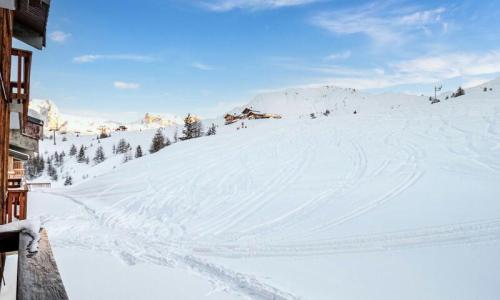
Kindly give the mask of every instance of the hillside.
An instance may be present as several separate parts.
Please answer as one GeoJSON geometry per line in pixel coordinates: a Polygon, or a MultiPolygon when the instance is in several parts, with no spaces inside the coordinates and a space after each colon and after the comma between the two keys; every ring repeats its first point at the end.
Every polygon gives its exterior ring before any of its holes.
{"type": "MultiPolygon", "coordinates": [[[[372,95],[350,90],[325,88],[286,91],[257,97],[250,105],[257,109],[285,115],[283,120],[258,120],[245,122],[248,128],[237,130],[235,125],[218,127],[217,135],[176,143],[159,152],[122,164],[122,157],[110,155],[109,148],[124,136],[134,147],[140,143],[147,150],[154,131],[116,133],[101,142],[109,159],[97,166],[82,166],[70,160],[64,168],[75,168],[75,174],[89,174],[88,180],[78,180],[72,188],[55,188],[35,195],[40,206],[34,209],[48,228],[57,253],[75,249],[89,253],[111,254],[130,266],[152,265],[197,275],[193,282],[201,278],[211,283],[212,289],[192,298],[311,299],[494,299],[498,293],[500,226],[500,186],[500,85],[498,80],[487,84],[492,90],[477,87],[466,91],[466,95],[431,105],[427,98],[394,94],[372,95]],[[333,114],[311,119],[308,114],[331,109],[333,114]],[[49,212],[40,205],[50,203],[58,203],[58,208],[49,212]]],[[[67,257],[61,261],[61,270],[68,282],[76,281],[78,264],[67,257]]],[[[74,143],[96,146],[90,137],[72,138],[59,146],[50,146],[50,141],[44,142],[43,149],[48,153],[74,143]]],[[[92,290],[69,289],[70,296],[93,298],[92,290]]],[[[145,288],[143,297],[161,299],[157,291],[145,288]]],[[[165,134],[172,136],[174,128],[167,128],[165,134]]],[[[140,278],[136,285],[147,286],[140,278]]]]}

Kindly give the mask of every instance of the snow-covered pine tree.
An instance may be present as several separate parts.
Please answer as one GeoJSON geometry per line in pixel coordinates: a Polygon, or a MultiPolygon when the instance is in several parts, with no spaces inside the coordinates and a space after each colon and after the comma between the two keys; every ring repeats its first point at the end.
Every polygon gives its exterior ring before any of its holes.
{"type": "Polygon", "coordinates": [[[127,163],[129,161],[133,159],[132,154],[132,153],[131,149],[128,149],[127,152],[124,153],[123,159],[123,163],[127,163]]]}
{"type": "Polygon", "coordinates": [[[158,129],[155,134],[152,140],[152,143],[149,152],[151,153],[155,153],[162,149],[167,145],[165,139],[165,137],[162,132],[161,129],[158,129]]]}
{"type": "Polygon", "coordinates": [[[39,158],[36,162],[35,160],[37,172],[37,176],[38,176],[42,175],[45,169],[45,161],[43,157],[44,156],[38,156],[39,158]]]}
{"type": "Polygon", "coordinates": [[[142,149],[140,145],[138,145],[136,149],[135,156],[135,158],[139,158],[143,156],[143,154],[142,149]]]}
{"type": "Polygon", "coordinates": [[[57,169],[53,166],[52,161],[53,160],[49,160],[48,163],[47,172],[51,179],[55,181],[59,180],[58,179],[57,169]]]}
{"type": "Polygon", "coordinates": [[[212,124],[209,128],[206,135],[208,136],[215,135],[216,133],[216,127],[214,123],[212,123],[212,124]]]}
{"type": "Polygon", "coordinates": [[[116,154],[116,147],[114,144],[112,148],[112,153],[115,154],[116,154]]]}
{"type": "Polygon", "coordinates": [[[116,148],[116,153],[119,154],[126,153],[128,149],[128,144],[124,138],[123,138],[121,139],[120,139],[116,148]]]}
{"type": "Polygon", "coordinates": [[[69,151],[70,156],[75,156],[77,153],[77,149],[75,145],[73,143],[70,149],[70,153],[69,151]]]}
{"type": "Polygon", "coordinates": [[[80,149],[77,156],[77,162],[82,163],[86,161],[85,150],[83,144],[80,148],[80,149]]]}
{"type": "Polygon", "coordinates": [[[93,159],[96,164],[99,164],[105,161],[105,155],[104,150],[102,146],[99,146],[96,151],[95,156],[93,159]]]}
{"type": "Polygon", "coordinates": [[[45,166],[45,164],[42,156],[38,155],[35,156],[30,158],[26,163],[26,172],[29,179],[32,179],[41,176],[44,170],[45,166]]]}
{"type": "Polygon", "coordinates": [[[72,177],[71,176],[67,176],[64,183],[65,186],[71,186],[73,183],[72,177]]]}
{"type": "Polygon", "coordinates": [[[60,162],[60,158],[58,153],[56,150],[53,155],[54,158],[54,162],[55,166],[59,166],[60,162]]]}
{"type": "Polygon", "coordinates": [[[59,160],[57,166],[60,167],[64,164],[64,157],[63,153],[60,153],[59,156],[59,160]]]}
{"type": "Polygon", "coordinates": [[[310,116],[311,119],[316,119],[316,117],[315,113],[311,113],[310,116]]]}

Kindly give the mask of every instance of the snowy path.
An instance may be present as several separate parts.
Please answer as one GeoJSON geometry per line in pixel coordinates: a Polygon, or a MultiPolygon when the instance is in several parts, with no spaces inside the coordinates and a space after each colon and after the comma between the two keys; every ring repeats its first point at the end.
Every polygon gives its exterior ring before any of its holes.
{"type": "Polygon", "coordinates": [[[67,190],[60,189],[32,195],[40,206],[35,209],[49,229],[55,248],[111,253],[129,265],[148,264],[183,270],[211,282],[217,291],[227,291],[231,297],[248,297],[254,299],[330,299],[338,294],[342,299],[365,298],[376,289],[379,294],[372,299],[394,298],[390,286],[407,287],[399,298],[467,299],[475,293],[489,300],[500,291],[491,281],[500,275],[497,271],[480,271],[500,264],[500,205],[498,201],[500,176],[500,112],[496,99],[479,106],[475,105],[426,106],[422,111],[398,112],[381,115],[323,117],[315,120],[304,119],[248,122],[249,129],[237,131],[231,127],[222,128],[217,136],[176,144],[159,153],[135,160],[67,190]],[[462,285],[469,288],[466,293],[432,293],[435,284],[443,286],[462,285]],[[46,211],[52,198],[68,205],[59,210],[46,211]],[[474,261],[459,276],[460,267],[457,261],[474,261]],[[393,281],[386,289],[372,285],[384,279],[393,281]],[[414,281],[415,277],[431,278],[443,274],[432,282],[414,281]],[[379,261],[387,263],[385,273],[375,269],[379,261]],[[472,284],[477,276],[482,273],[482,285],[472,284]],[[358,285],[347,284],[343,277],[355,279],[358,285]],[[366,285],[365,295],[355,289],[366,285]],[[407,274],[398,278],[392,274],[407,274]]]}

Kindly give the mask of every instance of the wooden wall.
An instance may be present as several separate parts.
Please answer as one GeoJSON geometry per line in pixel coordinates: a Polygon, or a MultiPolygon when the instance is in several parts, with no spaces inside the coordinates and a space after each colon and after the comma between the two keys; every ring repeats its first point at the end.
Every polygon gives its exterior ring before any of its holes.
{"type": "Polygon", "coordinates": [[[9,97],[11,73],[11,59],[13,24],[13,12],[6,9],[0,9],[0,73],[1,77],[0,88],[0,115],[1,119],[0,126],[0,202],[0,215],[4,216],[3,208],[7,195],[7,181],[8,159],[10,118],[9,111],[9,97]]]}

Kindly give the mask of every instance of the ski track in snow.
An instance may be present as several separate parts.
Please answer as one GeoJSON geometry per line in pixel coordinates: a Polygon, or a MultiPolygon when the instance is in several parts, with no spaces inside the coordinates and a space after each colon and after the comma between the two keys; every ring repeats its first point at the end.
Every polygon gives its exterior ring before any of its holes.
{"type": "Polygon", "coordinates": [[[119,174],[112,172],[99,177],[90,184],[81,184],[68,191],[57,191],[49,193],[71,200],[83,210],[59,217],[44,215],[43,220],[55,233],[54,244],[58,247],[71,247],[111,252],[129,264],[143,262],[189,269],[232,292],[255,299],[297,299],[301,297],[271,285],[265,280],[211,263],[209,258],[280,257],[302,257],[392,251],[424,247],[440,247],[498,242],[500,238],[500,218],[443,224],[367,234],[343,234],[341,228],[395,202],[419,200],[406,196],[426,175],[430,167],[459,174],[470,173],[476,176],[497,176],[500,171],[500,111],[496,106],[493,112],[476,118],[481,128],[468,128],[460,124],[461,117],[422,113],[426,118],[413,117],[412,112],[400,112],[356,118],[304,120],[248,123],[251,129],[223,135],[214,137],[219,141],[210,143],[202,139],[178,152],[175,146],[157,154],[158,160],[147,157],[135,169],[128,166],[119,174]],[[442,151],[452,162],[436,160],[433,156],[436,151],[442,151]],[[162,159],[166,161],[165,165],[155,164],[162,159]],[[112,180],[118,175],[124,180],[112,180]]]}

